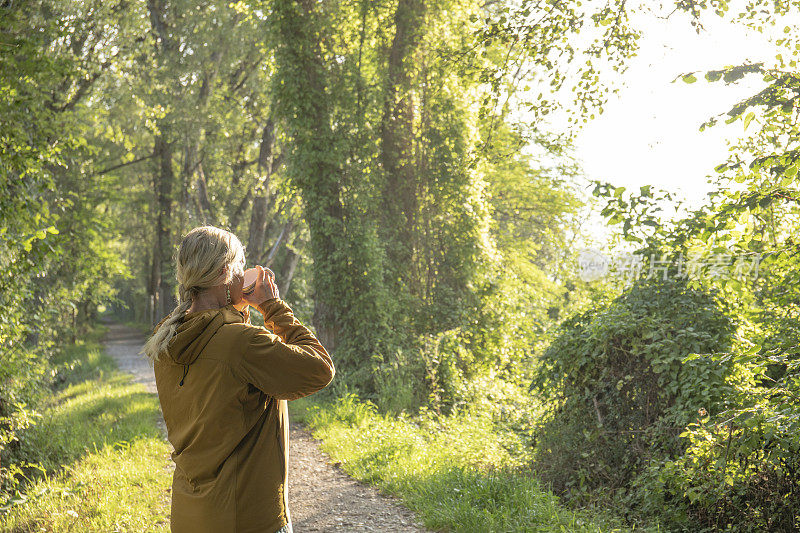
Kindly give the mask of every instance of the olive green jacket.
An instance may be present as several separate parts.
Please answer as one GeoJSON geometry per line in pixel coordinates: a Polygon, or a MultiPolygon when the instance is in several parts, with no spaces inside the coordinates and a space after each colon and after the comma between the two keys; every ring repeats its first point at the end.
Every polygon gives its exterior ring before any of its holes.
{"type": "Polygon", "coordinates": [[[167,350],[154,365],[157,390],[176,466],[172,484],[171,531],[175,533],[234,532],[273,533],[290,521],[288,506],[288,419],[287,402],[316,392],[331,382],[335,373],[334,365],[327,351],[310,331],[298,321],[287,304],[281,298],[272,298],[259,306],[266,328],[246,324],[244,315],[231,305],[218,309],[188,313],[179,324],[167,350]]]}

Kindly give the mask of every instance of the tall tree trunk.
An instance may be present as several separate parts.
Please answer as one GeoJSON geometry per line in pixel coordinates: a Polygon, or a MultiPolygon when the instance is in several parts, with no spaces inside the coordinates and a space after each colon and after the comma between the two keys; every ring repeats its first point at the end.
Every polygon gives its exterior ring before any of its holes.
{"type": "Polygon", "coordinates": [[[148,319],[154,327],[159,322],[159,289],[161,281],[161,271],[160,248],[157,238],[153,242],[152,250],[153,250],[151,261],[150,276],[150,282],[148,288],[149,299],[147,308],[148,310],[148,319]]]}
{"type": "Polygon", "coordinates": [[[279,291],[281,295],[287,295],[291,282],[300,259],[300,254],[296,253],[293,249],[287,247],[287,253],[283,268],[281,270],[281,274],[279,284],[279,291]]]}
{"type": "Polygon", "coordinates": [[[216,214],[208,196],[206,175],[201,164],[198,163],[196,167],[197,181],[197,198],[199,203],[200,217],[204,224],[216,224],[216,214]]]}
{"type": "Polygon", "coordinates": [[[294,226],[294,215],[292,215],[284,225],[275,241],[268,251],[266,251],[261,259],[260,264],[269,267],[274,260],[281,245],[287,244],[294,226]]]}
{"type": "Polygon", "coordinates": [[[246,252],[246,256],[254,261],[259,261],[263,253],[264,245],[268,220],[268,199],[267,194],[262,189],[254,196],[249,229],[249,235],[246,252]]]}
{"type": "MultiPolygon", "coordinates": [[[[252,189],[248,189],[244,196],[231,215],[229,220],[229,224],[232,231],[236,231],[243,215],[247,209],[247,206],[252,203],[253,193],[252,189]]],[[[248,261],[250,260],[249,254],[247,255],[248,261]]]]}
{"type": "MultiPolygon", "coordinates": [[[[144,287],[145,285],[145,295],[143,304],[141,308],[141,315],[136,315],[136,320],[153,325],[152,321],[154,316],[152,312],[152,308],[151,304],[152,300],[151,295],[153,294],[152,269],[152,248],[148,247],[145,252],[141,269],[141,272],[145,274],[144,287]]],[[[136,309],[137,305],[133,307],[136,309]]]]}
{"type": "Polygon", "coordinates": [[[158,185],[156,189],[156,204],[158,209],[156,227],[156,254],[158,266],[158,321],[171,311],[174,304],[173,290],[174,284],[171,280],[171,276],[164,274],[173,272],[171,261],[172,255],[171,250],[172,246],[170,229],[171,225],[172,205],[172,191],[174,179],[172,149],[161,133],[155,137],[154,150],[157,155],[156,160],[158,164],[158,185]]]}
{"type": "Polygon", "coordinates": [[[277,104],[289,109],[297,107],[300,112],[288,111],[283,116],[300,118],[290,121],[288,125],[297,150],[306,155],[290,158],[292,174],[305,193],[306,218],[310,227],[312,253],[315,258],[314,281],[315,306],[313,320],[318,337],[329,350],[336,351],[341,333],[341,325],[337,318],[337,285],[345,272],[334,272],[338,262],[329,259],[338,256],[337,250],[344,227],[344,209],[340,199],[340,170],[329,149],[333,135],[330,124],[330,113],[326,89],[325,68],[322,60],[316,25],[318,21],[315,2],[311,0],[278,0],[274,7],[281,39],[285,47],[277,56],[281,68],[291,75],[297,96],[294,103],[287,98],[277,104]]]}
{"type": "Polygon", "coordinates": [[[416,170],[414,164],[414,134],[415,104],[414,100],[415,56],[420,44],[426,8],[425,0],[399,0],[394,19],[395,33],[389,53],[383,117],[381,125],[381,161],[384,173],[382,200],[383,227],[390,267],[390,280],[410,289],[417,287],[419,280],[415,278],[414,257],[418,205],[416,170]]]}
{"type": "MultiPolygon", "coordinates": [[[[156,323],[172,310],[172,284],[169,273],[173,271],[170,261],[172,257],[170,231],[174,174],[172,166],[172,149],[164,134],[168,125],[162,122],[158,126],[158,132],[154,136],[154,160],[155,166],[153,182],[156,214],[150,289],[152,305],[152,321],[156,323]]],[[[178,46],[169,26],[168,5],[162,0],[147,0],[147,7],[152,30],[157,39],[156,44],[156,59],[159,69],[166,71],[177,54],[178,46]]]]}
{"type": "Polygon", "coordinates": [[[269,222],[268,213],[269,201],[271,193],[271,175],[273,170],[274,130],[274,122],[270,117],[263,129],[258,162],[258,169],[264,180],[257,186],[254,197],[248,236],[246,255],[254,260],[259,260],[263,255],[268,223],[269,222]]]}
{"type": "Polygon", "coordinates": [[[342,186],[344,171],[335,151],[330,148],[336,145],[326,77],[327,70],[322,58],[321,42],[327,27],[325,7],[315,0],[276,0],[273,4],[271,23],[275,40],[274,114],[285,126],[293,151],[287,158],[287,174],[303,194],[304,216],[309,228],[315,305],[313,321],[317,335],[326,348],[343,354],[342,365],[351,371],[351,379],[361,380],[365,390],[374,390],[375,384],[372,366],[375,354],[381,354],[392,337],[391,319],[386,316],[387,299],[383,291],[378,248],[370,221],[358,216],[347,217],[342,186]]]}

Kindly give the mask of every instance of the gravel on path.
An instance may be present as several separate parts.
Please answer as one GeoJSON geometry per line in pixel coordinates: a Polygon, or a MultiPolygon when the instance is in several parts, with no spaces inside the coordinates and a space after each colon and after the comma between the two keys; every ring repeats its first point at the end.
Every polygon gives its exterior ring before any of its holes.
{"type": "MultiPolygon", "coordinates": [[[[288,487],[291,517],[295,533],[305,533],[334,531],[403,533],[408,532],[427,532],[414,515],[395,498],[380,493],[376,488],[353,479],[349,476],[320,449],[318,442],[303,425],[290,421],[289,461],[290,465],[288,487]]],[[[119,324],[110,324],[105,340],[106,351],[117,363],[120,369],[133,375],[134,382],[143,384],[150,393],[157,394],[153,370],[145,356],[139,353],[146,339],[141,332],[119,324]]],[[[166,428],[160,416],[158,423],[166,440],[166,428]]]]}

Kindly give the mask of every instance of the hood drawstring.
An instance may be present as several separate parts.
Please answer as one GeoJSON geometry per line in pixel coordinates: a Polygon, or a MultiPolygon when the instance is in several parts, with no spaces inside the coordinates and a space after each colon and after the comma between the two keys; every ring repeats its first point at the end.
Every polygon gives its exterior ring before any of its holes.
{"type": "Polygon", "coordinates": [[[186,364],[184,364],[184,372],[181,381],[179,382],[179,386],[183,386],[184,381],[185,377],[188,372],[188,365],[186,364]]]}

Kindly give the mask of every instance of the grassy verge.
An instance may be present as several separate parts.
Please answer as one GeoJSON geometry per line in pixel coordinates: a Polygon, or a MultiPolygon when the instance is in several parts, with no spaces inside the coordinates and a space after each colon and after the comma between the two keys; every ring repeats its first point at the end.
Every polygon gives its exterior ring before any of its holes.
{"type": "Polygon", "coordinates": [[[65,351],[56,363],[59,370],[55,381],[61,384],[39,409],[43,415],[41,420],[21,436],[18,456],[40,467],[29,476],[30,481],[0,514],[0,531],[22,532],[35,531],[83,532],[94,531],[169,531],[170,494],[167,490],[171,483],[170,445],[162,439],[157,422],[159,414],[158,400],[139,384],[133,384],[129,375],[118,372],[112,359],[106,355],[96,337],[65,351]]]}
{"type": "Polygon", "coordinates": [[[524,469],[524,458],[518,454],[507,436],[497,435],[488,419],[477,414],[442,417],[425,416],[417,417],[381,415],[370,402],[361,402],[354,394],[334,401],[319,403],[311,397],[289,403],[293,419],[303,421],[322,442],[322,448],[352,476],[362,481],[376,485],[386,492],[397,496],[422,519],[427,527],[440,531],[601,532],[626,531],[618,519],[599,512],[568,510],[560,504],[558,498],[541,486],[534,475],[524,469]]]}
{"type": "Polygon", "coordinates": [[[138,322],[132,321],[123,322],[125,326],[138,331],[145,335],[151,335],[153,331],[153,326],[148,323],[138,322]]]}

